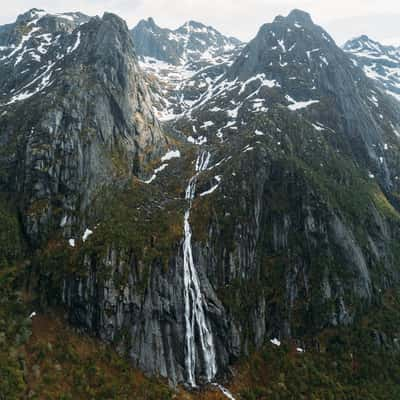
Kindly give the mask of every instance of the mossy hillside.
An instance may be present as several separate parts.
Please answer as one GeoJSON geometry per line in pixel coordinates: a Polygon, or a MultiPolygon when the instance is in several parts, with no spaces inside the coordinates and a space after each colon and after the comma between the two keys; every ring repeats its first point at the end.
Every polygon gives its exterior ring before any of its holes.
{"type": "Polygon", "coordinates": [[[147,184],[135,178],[129,184],[122,188],[112,188],[103,190],[97,197],[93,205],[93,209],[91,214],[92,226],[96,226],[94,235],[88,241],[83,250],[105,253],[104,245],[114,245],[118,248],[132,249],[136,257],[146,263],[157,258],[166,260],[173,255],[173,251],[182,238],[183,232],[183,216],[186,203],[184,199],[184,192],[191,167],[191,160],[186,159],[170,160],[166,169],[159,173],[153,182],[147,184]],[[185,174],[178,174],[183,170],[185,174]]]}
{"type": "Polygon", "coordinates": [[[103,399],[172,399],[173,391],[161,380],[144,377],[142,373],[132,368],[128,362],[119,356],[109,347],[93,339],[74,333],[57,315],[41,316],[33,319],[33,335],[26,347],[28,376],[27,381],[28,390],[34,393],[33,398],[42,399],[52,399],[56,398],[69,399],[86,399],[90,398],[103,399]]]}
{"type": "Polygon", "coordinates": [[[400,392],[396,376],[399,372],[399,357],[381,352],[368,350],[363,353],[357,354],[351,353],[356,349],[342,348],[340,354],[333,350],[322,354],[313,351],[302,353],[296,352],[296,343],[291,343],[278,348],[272,345],[267,345],[265,350],[250,358],[249,362],[243,361],[242,370],[236,381],[244,383],[234,385],[233,393],[239,393],[240,398],[247,400],[268,400],[272,399],[281,400],[301,399],[346,400],[350,399],[357,400],[386,400],[398,398],[400,392]]]}
{"type": "Polygon", "coordinates": [[[56,309],[46,314],[38,307],[34,298],[24,290],[28,270],[25,264],[18,264],[0,269],[0,399],[11,400],[18,400],[27,398],[41,400],[66,399],[142,400],[162,400],[177,399],[188,400],[193,398],[216,399],[220,400],[224,397],[213,390],[210,395],[202,392],[201,397],[186,392],[180,388],[176,390],[172,388],[163,379],[145,377],[143,373],[132,367],[129,361],[117,354],[114,349],[97,340],[78,333],[68,326],[62,316],[65,311],[56,309]],[[36,311],[36,316],[29,318],[32,311],[36,311]]]}
{"type": "Polygon", "coordinates": [[[383,297],[382,303],[373,307],[359,322],[350,328],[328,329],[321,332],[318,336],[306,339],[300,343],[295,341],[283,341],[280,347],[267,343],[262,350],[245,359],[239,360],[235,379],[232,384],[233,393],[239,393],[242,399],[280,399],[352,399],[356,400],[360,399],[396,399],[400,394],[400,388],[398,384],[398,377],[400,365],[400,353],[393,350],[394,341],[398,336],[399,297],[397,292],[387,291],[383,297]],[[387,343],[383,346],[377,343],[373,332],[386,332],[387,343]],[[305,353],[297,352],[297,347],[305,349],[305,353]]]}
{"type": "Polygon", "coordinates": [[[8,265],[23,256],[25,248],[24,241],[22,236],[21,227],[17,212],[11,196],[0,194],[0,269],[8,265]]]}
{"type": "Polygon", "coordinates": [[[144,286],[146,281],[146,271],[153,265],[157,265],[161,268],[168,268],[169,258],[176,253],[176,249],[182,236],[182,223],[180,210],[183,206],[182,202],[178,201],[156,212],[147,213],[149,204],[147,197],[143,197],[144,203],[138,202],[139,198],[137,190],[112,193],[111,197],[103,197],[107,202],[108,215],[101,219],[95,226],[93,235],[84,243],[78,239],[75,248],[70,247],[66,239],[60,235],[56,236],[37,252],[33,262],[35,270],[39,273],[41,281],[47,288],[43,299],[47,304],[46,297],[52,305],[55,299],[60,297],[62,281],[67,276],[72,275],[84,277],[88,272],[88,266],[84,259],[89,258],[96,267],[98,279],[108,280],[111,276],[111,267],[105,261],[111,248],[117,252],[120,265],[125,265],[125,270],[114,276],[117,285],[122,287],[126,284],[129,270],[133,261],[140,265],[143,273],[144,286]]]}
{"type": "MultiPolygon", "coordinates": [[[[154,181],[148,184],[136,178],[127,183],[123,181],[111,187],[103,187],[97,194],[85,218],[86,225],[94,232],[85,243],[77,236],[75,248],[70,247],[66,238],[59,233],[54,233],[51,240],[36,253],[35,264],[42,273],[55,283],[55,294],[65,274],[87,275],[87,256],[96,267],[98,276],[108,280],[111,271],[104,261],[108,256],[111,249],[117,252],[119,262],[127,267],[120,277],[114,277],[122,287],[133,262],[139,266],[143,273],[143,278],[146,282],[146,272],[152,264],[159,268],[168,268],[170,258],[176,255],[183,235],[183,217],[185,208],[184,191],[192,169],[193,155],[189,148],[188,156],[168,161],[168,167],[160,173],[154,181]]],[[[154,168],[159,167],[159,162],[154,164],[154,168]]]]}
{"type": "Polygon", "coordinates": [[[23,393],[25,388],[24,371],[24,357],[22,347],[29,340],[31,333],[31,321],[28,317],[30,312],[30,308],[24,301],[24,294],[22,290],[24,277],[19,271],[23,270],[23,265],[14,264],[16,265],[3,266],[0,270],[0,398],[15,400],[23,398],[23,393]]]}
{"type": "Polygon", "coordinates": [[[24,265],[19,265],[0,272],[0,399],[17,400],[25,398],[40,399],[160,399],[172,399],[173,392],[164,381],[144,377],[142,373],[132,368],[130,364],[109,347],[91,338],[75,333],[62,319],[59,312],[46,316],[42,315],[28,318],[33,310],[40,312],[22,289],[25,272],[24,265]]]}
{"type": "Polygon", "coordinates": [[[21,399],[24,386],[24,371],[23,358],[20,352],[21,346],[29,340],[31,329],[31,322],[29,318],[29,308],[25,301],[25,294],[23,290],[24,283],[27,276],[19,271],[24,271],[26,264],[23,260],[26,248],[23,238],[17,212],[10,196],[1,194],[0,199],[0,398],[9,399],[21,399]]]}
{"type": "MultiPolygon", "coordinates": [[[[238,361],[233,380],[228,385],[236,397],[244,399],[356,399],[387,400],[397,398],[399,391],[397,379],[399,372],[399,354],[386,351],[375,344],[371,331],[385,329],[389,342],[398,335],[399,317],[399,293],[387,292],[381,305],[374,309],[355,327],[325,330],[316,338],[305,339],[300,343],[292,341],[282,343],[280,348],[267,343],[262,350],[238,361]],[[306,353],[297,353],[296,347],[305,347],[306,353]]],[[[85,399],[89,398],[108,399],[223,399],[222,395],[213,389],[194,393],[176,392],[167,387],[166,383],[157,379],[148,379],[134,369],[107,346],[95,340],[76,333],[66,326],[58,314],[34,317],[33,323],[27,318],[29,307],[21,302],[22,307],[18,309],[13,307],[7,318],[20,318],[20,322],[7,325],[22,327],[26,325],[28,334],[18,346],[7,343],[9,353],[1,364],[1,377],[8,378],[0,380],[1,393],[8,399],[20,399],[30,392],[31,398],[44,399],[85,399]]],[[[18,337],[12,332],[6,339],[18,337]]],[[[1,288],[5,287],[3,280],[1,288]]]]}

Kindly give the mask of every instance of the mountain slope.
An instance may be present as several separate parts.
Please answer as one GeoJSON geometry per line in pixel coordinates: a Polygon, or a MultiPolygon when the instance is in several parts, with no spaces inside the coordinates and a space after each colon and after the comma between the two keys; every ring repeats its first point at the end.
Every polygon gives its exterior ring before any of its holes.
{"type": "Polygon", "coordinates": [[[65,55],[73,52],[79,44],[79,31],[72,33],[80,24],[88,22],[90,18],[82,14],[76,13],[53,15],[49,14],[42,10],[33,9],[19,16],[16,22],[2,27],[0,31],[0,49],[1,71],[0,85],[1,95],[0,104],[10,104],[25,99],[42,90],[50,83],[53,67],[57,61],[61,60],[65,55]]]}

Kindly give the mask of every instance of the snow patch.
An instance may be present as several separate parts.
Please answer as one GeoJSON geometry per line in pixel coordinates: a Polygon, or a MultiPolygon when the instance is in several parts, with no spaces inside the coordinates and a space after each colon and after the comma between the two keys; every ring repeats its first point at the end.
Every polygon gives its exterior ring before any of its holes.
{"type": "Polygon", "coordinates": [[[93,231],[87,228],[86,229],[82,237],[83,242],[87,242],[86,241],[89,237],[89,236],[93,234],[93,231]]]}
{"type": "Polygon", "coordinates": [[[281,342],[276,338],[274,338],[269,341],[274,345],[279,347],[281,344],[281,342]]]}
{"type": "Polygon", "coordinates": [[[179,150],[171,150],[167,152],[161,159],[162,162],[170,160],[174,158],[180,158],[181,156],[181,154],[179,150]]]}
{"type": "Polygon", "coordinates": [[[286,95],[286,99],[293,104],[288,105],[288,108],[292,111],[294,111],[302,109],[309,107],[309,106],[320,102],[319,100],[298,101],[295,100],[288,95],[286,95]]]}

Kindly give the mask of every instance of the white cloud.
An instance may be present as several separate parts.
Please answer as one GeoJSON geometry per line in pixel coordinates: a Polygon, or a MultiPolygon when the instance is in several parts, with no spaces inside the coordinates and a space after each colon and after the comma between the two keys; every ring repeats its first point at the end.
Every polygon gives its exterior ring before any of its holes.
{"type": "Polygon", "coordinates": [[[136,24],[140,19],[153,16],[160,26],[177,27],[187,20],[192,19],[214,26],[224,33],[236,36],[244,40],[248,40],[255,35],[262,24],[273,20],[276,15],[286,15],[292,8],[299,8],[311,13],[315,22],[327,28],[332,35],[340,42],[359,33],[365,33],[382,40],[400,37],[400,29],[397,22],[400,15],[400,2],[396,0],[382,0],[378,2],[374,0],[272,0],[67,0],[13,0],[2,5],[2,15],[0,19],[0,23],[12,22],[17,14],[21,13],[32,7],[43,8],[50,11],[58,12],[79,10],[91,15],[100,15],[105,11],[112,11],[125,19],[130,27],[136,24]]]}

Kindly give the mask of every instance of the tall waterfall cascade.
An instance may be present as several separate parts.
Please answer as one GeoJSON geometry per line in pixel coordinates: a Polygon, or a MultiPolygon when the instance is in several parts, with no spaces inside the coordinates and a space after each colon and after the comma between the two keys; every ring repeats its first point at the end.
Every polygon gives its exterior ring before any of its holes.
{"type": "Polygon", "coordinates": [[[184,239],[183,246],[184,268],[184,291],[185,311],[186,333],[186,347],[185,364],[187,375],[187,383],[194,387],[196,386],[195,372],[197,367],[204,371],[205,378],[210,383],[215,376],[217,371],[214,342],[212,332],[206,317],[205,311],[207,307],[201,290],[199,278],[193,259],[191,240],[192,234],[190,223],[189,221],[192,204],[195,195],[197,179],[201,172],[207,169],[210,159],[210,153],[206,151],[202,151],[198,156],[196,162],[196,173],[190,180],[187,187],[185,197],[189,204],[184,216],[184,239]],[[196,341],[199,345],[199,349],[196,352],[196,341]],[[200,362],[204,363],[201,367],[200,362]]]}

